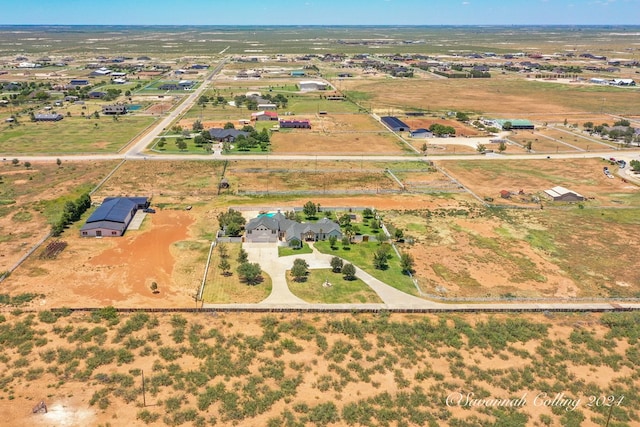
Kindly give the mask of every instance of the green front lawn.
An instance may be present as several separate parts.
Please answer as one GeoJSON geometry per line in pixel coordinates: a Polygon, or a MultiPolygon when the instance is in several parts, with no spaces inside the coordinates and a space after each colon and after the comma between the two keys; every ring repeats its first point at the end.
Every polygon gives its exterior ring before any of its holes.
{"type": "Polygon", "coordinates": [[[287,281],[289,288],[295,295],[304,300],[311,303],[324,303],[328,304],[351,303],[380,303],[382,302],[376,293],[360,279],[356,279],[352,281],[345,280],[341,273],[334,273],[329,269],[312,269],[309,273],[304,282],[298,282],[292,279],[289,271],[287,271],[287,281]],[[322,286],[328,280],[331,286],[322,286]]]}
{"type": "Polygon", "coordinates": [[[311,248],[310,248],[308,244],[304,243],[302,247],[303,248],[295,249],[290,247],[280,246],[278,248],[278,256],[280,257],[296,255],[309,254],[313,252],[311,248]]]}
{"type": "Polygon", "coordinates": [[[328,241],[321,241],[314,244],[320,252],[341,257],[370,274],[379,280],[397,289],[412,295],[417,295],[417,291],[411,279],[406,275],[402,273],[399,260],[393,251],[390,252],[390,257],[388,261],[389,267],[385,270],[378,270],[373,267],[373,257],[375,252],[379,246],[379,242],[367,242],[352,244],[345,250],[339,241],[336,249],[331,249],[328,241]]]}

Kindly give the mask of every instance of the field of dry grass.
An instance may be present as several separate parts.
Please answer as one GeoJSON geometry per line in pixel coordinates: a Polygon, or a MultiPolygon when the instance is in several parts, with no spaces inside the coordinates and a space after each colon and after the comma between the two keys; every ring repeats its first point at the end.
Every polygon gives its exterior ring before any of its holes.
{"type": "Polygon", "coordinates": [[[330,316],[290,314],[270,315],[235,313],[164,314],[139,312],[134,314],[117,313],[107,307],[93,313],[50,312],[22,313],[18,310],[0,315],[0,335],[5,349],[0,360],[0,378],[6,398],[0,406],[0,415],[14,426],[43,425],[161,425],[229,426],[236,425],[379,426],[397,424],[410,426],[477,425],[481,421],[494,425],[602,426],[609,414],[616,426],[630,427],[640,420],[636,403],[639,397],[636,342],[639,320],[635,313],[604,314],[496,315],[429,315],[347,314],[330,316]],[[494,400],[519,399],[516,406],[505,408],[494,400]],[[31,413],[39,402],[45,402],[48,412],[31,413]]]}

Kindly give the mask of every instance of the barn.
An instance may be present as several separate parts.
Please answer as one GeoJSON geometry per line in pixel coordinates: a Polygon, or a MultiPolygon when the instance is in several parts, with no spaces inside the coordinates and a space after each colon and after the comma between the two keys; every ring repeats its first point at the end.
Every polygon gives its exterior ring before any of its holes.
{"type": "Polygon", "coordinates": [[[557,186],[550,189],[544,191],[547,195],[555,201],[573,202],[578,201],[584,201],[586,198],[578,193],[570,190],[564,187],[557,186]]]}
{"type": "Polygon", "coordinates": [[[138,209],[146,209],[149,205],[149,200],[145,197],[118,197],[114,198],[106,198],[103,202],[86,221],[85,225],[79,230],[82,237],[117,237],[123,235],[131,220],[138,209]]]}
{"type": "Polygon", "coordinates": [[[392,116],[381,116],[381,122],[386,126],[393,131],[397,132],[410,131],[410,127],[405,123],[396,117],[392,116]]]}

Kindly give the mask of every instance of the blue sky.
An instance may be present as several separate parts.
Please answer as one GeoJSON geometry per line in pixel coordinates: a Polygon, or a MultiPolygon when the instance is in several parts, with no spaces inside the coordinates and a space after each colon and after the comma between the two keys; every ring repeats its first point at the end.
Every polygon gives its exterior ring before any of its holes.
{"type": "Polygon", "coordinates": [[[20,24],[57,24],[190,25],[380,25],[472,25],[565,24],[570,25],[593,24],[611,24],[640,25],[640,0],[297,0],[188,0],[180,2],[168,0],[16,0],[3,9],[0,19],[1,25],[20,24]]]}

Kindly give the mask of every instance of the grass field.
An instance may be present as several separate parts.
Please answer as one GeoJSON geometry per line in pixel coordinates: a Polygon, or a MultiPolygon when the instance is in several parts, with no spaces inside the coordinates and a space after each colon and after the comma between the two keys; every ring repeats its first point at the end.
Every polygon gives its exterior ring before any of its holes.
{"type": "Polygon", "coordinates": [[[5,155],[34,154],[48,154],[99,153],[113,153],[124,147],[127,143],[146,128],[155,120],[151,117],[133,116],[120,116],[117,121],[109,117],[102,116],[98,119],[77,117],[66,117],[62,120],[57,122],[33,122],[23,121],[19,124],[11,127],[4,125],[0,128],[0,152],[5,155]]]}
{"type": "Polygon", "coordinates": [[[315,246],[320,252],[338,256],[350,262],[385,283],[409,294],[416,295],[416,289],[410,278],[401,271],[399,259],[394,254],[392,251],[388,260],[389,268],[385,270],[378,270],[373,267],[373,256],[380,244],[376,242],[364,242],[350,245],[347,249],[343,248],[339,243],[335,249],[331,248],[328,241],[316,242],[315,246]]]}
{"type": "Polygon", "coordinates": [[[219,267],[220,261],[220,251],[219,247],[214,249],[211,260],[210,268],[207,278],[207,282],[202,295],[203,302],[208,303],[256,303],[261,301],[267,297],[271,291],[271,278],[263,272],[263,281],[257,285],[248,285],[241,282],[236,270],[238,266],[237,259],[242,244],[228,243],[223,244],[229,255],[228,260],[231,266],[230,275],[224,275],[222,271],[219,267]]]}
{"type": "Polygon", "coordinates": [[[287,273],[287,283],[291,292],[300,298],[308,302],[315,303],[335,304],[346,303],[380,303],[382,302],[375,292],[368,287],[362,280],[358,279],[350,281],[344,279],[341,273],[334,273],[329,269],[312,269],[309,273],[304,281],[299,282],[291,278],[289,271],[287,273]],[[331,286],[323,286],[327,280],[331,286]]]}

